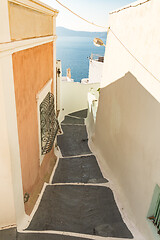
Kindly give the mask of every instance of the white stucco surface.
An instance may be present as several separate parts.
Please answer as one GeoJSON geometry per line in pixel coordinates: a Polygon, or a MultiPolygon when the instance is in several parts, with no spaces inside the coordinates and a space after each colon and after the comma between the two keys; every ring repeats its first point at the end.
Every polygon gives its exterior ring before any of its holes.
{"type": "MultiPolygon", "coordinates": [[[[0,132],[1,136],[0,141],[0,188],[0,228],[3,227],[11,225],[16,223],[14,205],[14,201],[12,183],[12,178],[11,163],[9,145],[6,120],[5,103],[4,95],[3,90],[3,84],[1,70],[1,66],[0,69],[0,107],[1,111],[0,124],[0,132]]],[[[1,58],[0,60],[0,67],[1,65],[1,58]]]]}
{"type": "MultiPolygon", "coordinates": [[[[8,7],[8,0],[0,0],[0,99],[1,119],[0,131],[1,135],[0,144],[0,229],[8,227],[14,224],[19,229],[23,226],[23,222],[25,222],[27,218],[24,209],[23,190],[22,186],[21,165],[20,159],[19,144],[17,122],[16,106],[15,99],[15,94],[13,74],[12,53],[19,51],[43,44],[47,42],[53,42],[54,46],[53,56],[54,60],[54,80],[56,83],[56,61],[55,40],[56,22],[54,19],[53,28],[54,35],[40,38],[35,38],[19,41],[11,41],[10,33],[10,29],[8,7]]],[[[41,12],[53,16],[53,18],[57,16],[58,11],[53,9],[42,3],[36,0],[34,1],[26,0],[22,0],[16,3],[32,9],[38,12],[41,12]]],[[[56,86],[53,91],[56,93],[56,86]]]]}
{"type": "MultiPolygon", "coordinates": [[[[7,145],[9,148],[9,158],[3,159],[9,163],[8,168],[8,169],[5,170],[8,171],[8,176],[10,176],[10,170],[11,168],[12,181],[10,186],[8,186],[8,190],[12,188],[14,199],[14,209],[12,209],[12,213],[13,212],[15,211],[16,221],[17,226],[19,227],[25,216],[23,198],[22,180],[21,173],[20,155],[19,150],[18,132],[17,125],[16,107],[15,103],[14,86],[13,74],[12,65],[12,56],[5,56],[7,57],[0,58],[1,64],[0,63],[1,69],[1,76],[3,87],[3,93],[5,106],[5,114],[7,136],[8,140],[7,145]]],[[[11,208],[10,204],[6,205],[5,209],[11,208]]],[[[10,218],[10,212],[8,216],[5,214],[8,219],[10,218]]],[[[4,181],[3,177],[1,181],[4,181]]]]}
{"type": "Polygon", "coordinates": [[[102,72],[104,63],[102,62],[96,61],[98,60],[92,60],[91,58],[89,65],[89,83],[98,83],[98,82],[100,83],[102,79],[102,72]]]}
{"type": "Polygon", "coordinates": [[[10,36],[9,23],[8,8],[8,0],[0,0],[0,28],[1,32],[0,37],[0,43],[9,42],[10,40],[10,36]]]}
{"type": "Polygon", "coordinates": [[[159,104],[160,100],[160,73],[159,69],[160,57],[160,40],[159,27],[160,17],[159,13],[160,7],[160,0],[152,0],[140,5],[125,9],[110,15],[110,30],[108,34],[107,39],[105,58],[102,81],[95,130],[95,136],[93,136],[93,141],[96,151],[103,160],[105,165],[112,171],[116,183],[122,191],[122,196],[121,201],[123,201],[126,212],[135,225],[147,240],[155,239],[159,237],[156,232],[151,229],[147,220],[147,216],[153,193],[156,184],[160,185],[160,176],[159,172],[160,166],[160,150],[159,146],[160,132],[160,108],[159,104]],[[119,37],[119,41],[115,36],[119,37]]]}
{"type": "Polygon", "coordinates": [[[60,103],[60,99],[61,85],[62,71],[61,65],[61,61],[59,60],[57,60],[56,63],[56,73],[57,71],[56,75],[57,83],[56,81],[57,95],[57,110],[60,110],[61,108],[60,103]],[[58,73],[58,68],[60,71],[59,75],[58,73]]]}
{"type": "Polygon", "coordinates": [[[99,94],[98,91],[97,91],[100,85],[99,83],[89,84],[85,84],[74,82],[66,82],[62,81],[61,84],[61,108],[60,121],[62,120],[63,116],[69,114],[69,113],[77,111],[88,108],[88,94],[89,90],[91,90],[97,95],[99,94]]]}
{"type": "Polygon", "coordinates": [[[132,7],[121,11],[117,13],[110,14],[109,21],[109,25],[111,29],[108,33],[107,38],[106,50],[105,59],[105,67],[103,68],[103,72],[102,87],[104,87],[112,82],[117,80],[123,76],[128,72],[131,72],[146,89],[160,102],[160,97],[159,93],[160,89],[160,75],[159,66],[160,58],[159,49],[160,35],[158,30],[159,28],[160,17],[159,13],[160,7],[160,0],[152,0],[136,7],[132,7]],[[135,60],[135,58],[142,64],[144,65],[145,69],[135,60]],[[114,34],[115,34],[124,45],[124,46],[118,41],[114,34]],[[130,53],[124,48],[126,47],[130,52],[130,53]],[[134,57],[130,55],[134,55],[134,57]]]}

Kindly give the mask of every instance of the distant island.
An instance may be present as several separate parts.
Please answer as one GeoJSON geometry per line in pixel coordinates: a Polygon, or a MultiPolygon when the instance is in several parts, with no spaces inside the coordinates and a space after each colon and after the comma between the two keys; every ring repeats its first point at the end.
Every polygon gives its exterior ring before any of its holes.
{"type": "Polygon", "coordinates": [[[71,37],[71,36],[74,37],[92,37],[105,38],[105,40],[107,36],[107,32],[93,32],[81,31],[77,31],[69,29],[62,27],[56,27],[56,32],[57,36],[63,36],[68,37],[66,36],[71,37]]]}

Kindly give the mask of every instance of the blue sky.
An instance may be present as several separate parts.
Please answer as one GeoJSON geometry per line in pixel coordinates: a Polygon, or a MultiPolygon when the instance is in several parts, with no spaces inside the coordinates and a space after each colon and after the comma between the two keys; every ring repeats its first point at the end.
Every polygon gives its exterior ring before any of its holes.
{"type": "MultiPolygon", "coordinates": [[[[107,26],[108,22],[108,18],[109,12],[134,2],[134,0],[59,0],[61,3],[65,5],[73,11],[90,21],[99,25],[106,26],[107,26]]],[[[58,10],[59,10],[59,14],[57,18],[57,26],[62,26],[70,29],[82,31],[104,31],[104,29],[95,27],[83,21],[72,14],[61,6],[54,0],[40,0],[43,2],[58,10]]]]}

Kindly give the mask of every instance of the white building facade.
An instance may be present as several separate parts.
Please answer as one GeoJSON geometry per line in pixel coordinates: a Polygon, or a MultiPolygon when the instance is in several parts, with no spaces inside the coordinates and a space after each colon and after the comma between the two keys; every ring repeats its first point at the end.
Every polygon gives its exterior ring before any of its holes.
{"type": "Polygon", "coordinates": [[[158,229],[148,218],[154,213],[158,199],[158,186],[160,186],[160,176],[159,172],[160,166],[160,149],[159,145],[160,133],[160,73],[159,69],[160,59],[160,40],[159,27],[160,17],[159,13],[160,7],[160,0],[150,0],[148,1],[137,1],[131,5],[125,7],[110,14],[109,25],[110,28],[108,32],[107,39],[103,73],[95,129],[95,134],[93,138],[93,142],[98,155],[102,158],[107,167],[111,170],[115,178],[115,182],[121,191],[122,195],[121,201],[124,203],[125,210],[130,218],[147,240],[155,239],[159,239],[158,229]]]}

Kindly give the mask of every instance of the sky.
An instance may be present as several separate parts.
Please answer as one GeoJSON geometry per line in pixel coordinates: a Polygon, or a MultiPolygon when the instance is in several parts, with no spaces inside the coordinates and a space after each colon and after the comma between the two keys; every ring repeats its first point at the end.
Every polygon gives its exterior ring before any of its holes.
{"type": "MultiPolygon", "coordinates": [[[[69,8],[73,11],[78,14],[82,17],[96,24],[104,26],[107,26],[108,22],[109,12],[122,7],[126,5],[130,4],[135,1],[133,0],[59,0],[61,3],[69,8]]],[[[59,10],[59,15],[58,13],[57,19],[56,26],[60,26],[71,29],[81,31],[105,31],[105,29],[96,27],[89,24],[75,16],[66,9],[61,6],[54,0],[40,0],[55,9],[59,10]]]]}

